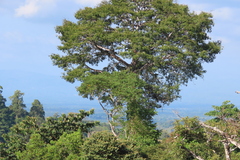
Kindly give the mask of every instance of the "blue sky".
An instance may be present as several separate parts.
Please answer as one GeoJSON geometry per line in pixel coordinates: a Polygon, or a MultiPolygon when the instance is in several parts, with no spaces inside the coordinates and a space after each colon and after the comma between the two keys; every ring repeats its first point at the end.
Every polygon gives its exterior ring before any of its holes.
{"type": "MultiPolygon", "coordinates": [[[[82,106],[93,106],[98,104],[95,102],[91,102],[78,96],[75,87],[79,83],[71,84],[61,79],[61,70],[52,65],[52,60],[48,57],[52,53],[62,53],[56,49],[60,43],[55,32],[55,27],[62,24],[63,19],[74,21],[74,13],[79,9],[88,6],[93,7],[101,1],[99,0],[5,0],[0,0],[0,19],[1,23],[0,28],[0,85],[3,86],[3,96],[7,98],[12,95],[15,90],[20,90],[25,93],[24,100],[26,104],[32,103],[34,99],[39,99],[43,104],[55,106],[62,105],[75,104],[81,107],[82,106]]],[[[194,107],[204,107],[214,105],[220,105],[224,100],[228,100],[240,107],[240,96],[234,92],[240,89],[240,76],[238,73],[240,66],[240,17],[240,0],[178,0],[177,3],[185,4],[189,6],[191,10],[197,13],[203,11],[209,12],[213,13],[215,25],[211,34],[212,40],[221,40],[223,47],[222,53],[218,56],[214,62],[209,64],[203,64],[207,72],[203,79],[200,78],[189,83],[187,87],[182,87],[181,98],[172,104],[182,107],[186,105],[194,107]]]]}

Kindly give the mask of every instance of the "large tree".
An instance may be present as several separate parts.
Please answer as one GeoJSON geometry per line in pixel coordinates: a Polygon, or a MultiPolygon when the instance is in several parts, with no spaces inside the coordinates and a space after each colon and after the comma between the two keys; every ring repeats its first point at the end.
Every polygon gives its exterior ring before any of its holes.
{"type": "Polygon", "coordinates": [[[210,13],[202,12],[198,14],[189,11],[188,6],[175,3],[171,0],[111,0],[103,2],[94,8],[87,7],[78,11],[75,15],[77,22],[72,22],[64,19],[63,26],[56,26],[56,31],[59,35],[62,45],[57,48],[65,54],[52,54],[51,58],[54,64],[61,68],[65,71],[63,78],[70,82],[78,81],[82,82],[78,89],[80,95],[90,98],[97,98],[113,124],[116,113],[121,111],[126,113],[126,118],[127,122],[132,122],[128,126],[133,126],[133,121],[149,124],[154,113],[154,109],[170,103],[179,97],[180,85],[186,85],[188,81],[203,75],[206,72],[201,64],[213,62],[216,56],[221,51],[221,43],[218,41],[212,41],[208,35],[212,30],[214,24],[210,13]]]}

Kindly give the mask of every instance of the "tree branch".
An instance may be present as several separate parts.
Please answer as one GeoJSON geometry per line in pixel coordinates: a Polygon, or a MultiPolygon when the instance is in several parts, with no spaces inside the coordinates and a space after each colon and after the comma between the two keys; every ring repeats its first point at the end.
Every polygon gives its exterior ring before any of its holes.
{"type": "Polygon", "coordinates": [[[127,67],[131,66],[129,65],[131,64],[129,64],[121,58],[120,57],[116,55],[116,53],[111,50],[101,46],[94,43],[92,44],[98,49],[103,52],[106,52],[108,56],[114,58],[115,59],[127,67]]]}
{"type": "Polygon", "coordinates": [[[102,73],[102,70],[100,70],[94,69],[85,64],[86,68],[87,68],[93,71],[98,73],[102,73]]]}
{"type": "Polygon", "coordinates": [[[167,42],[171,36],[173,32],[171,32],[166,38],[167,42]]]}
{"type": "Polygon", "coordinates": [[[143,65],[140,69],[137,69],[133,72],[136,73],[145,69],[155,64],[153,63],[147,63],[143,65]]]}
{"type": "Polygon", "coordinates": [[[229,143],[225,140],[220,141],[222,142],[224,147],[225,155],[226,160],[231,160],[230,155],[230,151],[231,153],[230,148],[229,144],[231,143],[229,143]]]}
{"type": "Polygon", "coordinates": [[[112,117],[112,114],[107,111],[107,110],[102,104],[98,98],[98,101],[100,105],[104,111],[108,116],[106,117],[108,117],[108,121],[112,132],[115,137],[119,137],[118,136],[115,131],[115,126],[112,125],[110,120],[109,117],[113,118],[112,117]]]}
{"type": "Polygon", "coordinates": [[[197,155],[192,151],[183,146],[181,147],[186,150],[193,155],[193,157],[199,160],[204,160],[204,159],[197,155]]]}

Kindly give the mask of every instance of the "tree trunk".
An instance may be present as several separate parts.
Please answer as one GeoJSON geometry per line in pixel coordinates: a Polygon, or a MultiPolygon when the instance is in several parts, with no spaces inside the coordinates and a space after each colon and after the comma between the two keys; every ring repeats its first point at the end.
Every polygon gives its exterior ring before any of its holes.
{"type": "Polygon", "coordinates": [[[229,143],[226,141],[220,141],[223,143],[224,147],[225,154],[226,160],[231,160],[230,153],[231,152],[230,149],[229,143]]]}
{"type": "Polygon", "coordinates": [[[110,126],[111,131],[115,137],[119,137],[118,136],[115,131],[115,125],[114,127],[111,123],[111,121],[109,117],[111,117],[113,119],[112,115],[110,114],[109,113],[98,99],[100,105],[107,115],[108,121],[108,122],[110,126]]]}

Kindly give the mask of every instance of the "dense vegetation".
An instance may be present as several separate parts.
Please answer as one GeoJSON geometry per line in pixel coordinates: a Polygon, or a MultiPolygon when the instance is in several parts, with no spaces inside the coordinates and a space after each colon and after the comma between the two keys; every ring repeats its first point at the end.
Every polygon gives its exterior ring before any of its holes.
{"type": "MultiPolygon", "coordinates": [[[[19,113],[16,117],[16,112],[10,108],[13,103],[8,107],[5,106],[6,99],[0,93],[1,103],[0,115],[1,131],[0,158],[8,160],[21,159],[21,160],[40,159],[58,160],[61,159],[116,159],[157,159],[161,160],[176,159],[182,160],[191,159],[210,159],[215,160],[224,159],[231,160],[238,160],[240,155],[240,110],[228,101],[223,102],[222,106],[213,106],[213,110],[204,114],[211,117],[209,121],[202,122],[196,117],[180,117],[175,121],[173,131],[170,133],[162,130],[157,142],[153,142],[150,136],[146,135],[143,140],[125,138],[124,136],[116,138],[111,132],[109,124],[96,122],[84,119],[93,114],[94,110],[86,111],[82,110],[78,113],[72,113],[52,116],[45,119],[43,107],[38,100],[34,100],[30,112],[22,111],[23,115],[19,113]]],[[[23,102],[23,93],[16,91],[12,97],[19,99],[18,108],[16,104],[15,107],[19,110],[20,106],[25,106],[23,102]]],[[[117,133],[120,135],[125,132],[123,128],[118,128],[117,133]]]]}
{"type": "Polygon", "coordinates": [[[198,14],[190,12],[187,6],[175,3],[171,0],[110,0],[103,2],[94,8],[87,7],[78,11],[75,16],[78,22],[64,20],[63,25],[55,27],[62,45],[58,47],[64,54],[52,54],[51,58],[54,64],[64,70],[63,78],[69,82],[81,81],[80,86],[76,89],[81,97],[92,99],[97,98],[100,106],[107,115],[108,119],[108,125],[93,121],[86,120],[87,117],[93,114],[93,110],[87,111],[81,110],[77,113],[63,114],[45,118],[42,104],[35,99],[29,112],[25,111],[26,106],[23,101],[23,93],[17,90],[10,98],[12,102],[10,106],[5,106],[6,99],[0,94],[1,150],[0,148],[1,159],[47,159],[51,160],[68,159],[87,159],[91,160],[100,159],[155,159],[166,160],[173,159],[186,160],[197,159],[202,160],[239,159],[240,153],[240,113],[239,109],[228,101],[224,102],[221,106],[213,106],[213,110],[205,114],[214,118],[205,122],[200,121],[197,117],[183,117],[179,115],[179,120],[175,121],[174,127],[170,134],[158,129],[153,117],[157,114],[156,109],[168,104],[180,97],[180,85],[187,85],[188,81],[202,76],[206,72],[201,64],[213,62],[221,48],[221,41],[212,41],[208,34],[211,30],[213,25],[212,15],[204,12],[198,14]]]}

